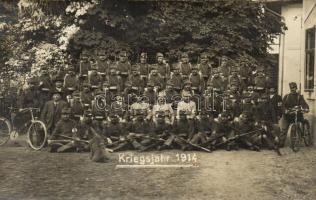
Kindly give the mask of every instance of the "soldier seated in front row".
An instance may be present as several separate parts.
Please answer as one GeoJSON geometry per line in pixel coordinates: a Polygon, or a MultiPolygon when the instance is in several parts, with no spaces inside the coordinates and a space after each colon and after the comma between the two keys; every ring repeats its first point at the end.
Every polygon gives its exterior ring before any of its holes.
{"type": "Polygon", "coordinates": [[[51,152],[61,152],[72,151],[76,150],[77,144],[73,139],[77,138],[76,129],[75,130],[76,123],[72,120],[70,118],[71,111],[69,108],[65,108],[63,109],[62,110],[62,116],[61,118],[56,125],[55,130],[54,128],[53,132],[48,141],[48,151],[51,152]]]}
{"type": "Polygon", "coordinates": [[[194,135],[191,140],[191,143],[200,145],[204,145],[211,136],[212,132],[212,124],[213,122],[211,117],[207,115],[208,114],[204,111],[200,111],[202,112],[198,115],[195,125],[196,123],[196,131],[194,135]]]}

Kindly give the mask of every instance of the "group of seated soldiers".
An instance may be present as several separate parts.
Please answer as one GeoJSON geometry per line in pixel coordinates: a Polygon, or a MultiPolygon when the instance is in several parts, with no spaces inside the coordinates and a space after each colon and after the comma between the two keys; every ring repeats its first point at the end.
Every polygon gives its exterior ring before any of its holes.
{"type": "Polygon", "coordinates": [[[215,67],[210,63],[208,55],[204,53],[200,55],[200,61],[196,66],[190,63],[188,54],[183,53],[179,61],[170,67],[166,62],[162,53],[156,53],[157,62],[153,64],[147,64],[147,53],[141,53],[139,63],[131,65],[125,51],[119,53],[119,60],[114,62],[110,61],[105,52],[99,52],[96,59],[90,59],[86,52],[82,53],[79,67],[68,66],[54,71],[42,66],[39,76],[28,79],[28,88],[21,94],[20,107],[41,107],[40,119],[45,123],[51,139],[58,141],[50,146],[57,146],[57,151],[63,151],[75,146],[62,143],[58,139],[62,134],[62,138],[75,136],[81,140],[89,140],[97,135],[105,138],[105,144],[115,150],[130,149],[146,150],[171,148],[212,150],[219,147],[229,149],[243,147],[258,151],[263,145],[275,150],[284,143],[285,138],[279,135],[277,123],[282,114],[282,99],[277,93],[263,67],[252,68],[243,62],[231,64],[227,57],[222,57],[220,66],[215,67]]]}

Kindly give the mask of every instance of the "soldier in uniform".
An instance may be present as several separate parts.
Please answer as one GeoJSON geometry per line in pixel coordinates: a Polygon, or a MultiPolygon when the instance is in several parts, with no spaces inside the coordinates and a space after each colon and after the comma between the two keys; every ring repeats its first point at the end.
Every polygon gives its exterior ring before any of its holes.
{"type": "Polygon", "coordinates": [[[84,105],[81,101],[80,94],[81,93],[77,90],[73,92],[72,97],[73,97],[71,103],[70,101],[70,106],[73,119],[77,122],[80,121],[81,116],[83,115],[84,109],[84,105]]]}
{"type": "Polygon", "coordinates": [[[45,103],[45,102],[49,101],[51,97],[51,92],[53,88],[53,83],[50,76],[48,72],[48,68],[46,67],[42,67],[41,72],[41,74],[38,79],[39,79],[39,86],[40,98],[39,96],[41,106],[40,106],[42,109],[45,103]]]}
{"type": "Polygon", "coordinates": [[[240,74],[241,87],[243,90],[247,88],[247,86],[251,83],[251,79],[250,81],[252,75],[251,73],[251,69],[249,65],[248,65],[246,61],[242,60],[240,62],[239,76],[240,74]]]}
{"type": "Polygon", "coordinates": [[[153,83],[155,88],[156,92],[158,92],[163,89],[164,89],[165,84],[164,79],[158,72],[158,70],[154,69],[152,69],[148,79],[149,82],[153,83]]]}
{"type": "Polygon", "coordinates": [[[67,72],[64,78],[63,87],[65,88],[66,92],[66,96],[71,95],[75,90],[79,89],[78,86],[78,81],[79,81],[75,73],[75,70],[73,66],[69,66],[67,69],[67,72]]]}
{"type": "Polygon", "coordinates": [[[53,91],[52,96],[52,100],[46,102],[41,113],[41,122],[42,120],[45,124],[49,135],[50,134],[51,134],[55,127],[56,123],[60,120],[61,116],[61,112],[63,108],[68,107],[68,103],[61,99],[61,95],[59,91],[53,91]]]}
{"type": "MultiPolygon", "coordinates": [[[[242,112],[246,112],[250,115],[253,115],[254,112],[255,114],[255,106],[253,102],[252,103],[252,98],[251,94],[247,91],[243,91],[242,99],[241,110],[242,112]]],[[[249,116],[251,117],[253,116],[249,116]]]]}
{"type": "Polygon", "coordinates": [[[145,141],[144,145],[146,145],[148,140],[144,139],[145,136],[149,134],[150,130],[150,126],[147,120],[145,120],[145,116],[143,112],[140,111],[136,113],[136,116],[133,121],[128,128],[129,135],[128,133],[127,139],[129,143],[132,147],[133,149],[142,150],[143,150],[144,146],[143,146],[142,142],[145,141]]]}
{"type": "Polygon", "coordinates": [[[88,75],[89,70],[90,72],[91,66],[89,58],[88,52],[84,50],[81,54],[80,62],[79,73],[79,77],[81,78],[81,82],[83,82],[86,78],[88,75]]]}
{"type": "Polygon", "coordinates": [[[178,65],[175,65],[172,74],[171,72],[170,81],[173,83],[175,91],[176,91],[179,95],[183,87],[183,82],[179,67],[178,65]]]}
{"type": "Polygon", "coordinates": [[[131,90],[137,94],[137,95],[141,95],[139,94],[143,93],[145,87],[145,83],[141,76],[139,72],[139,68],[135,65],[133,65],[132,68],[132,74],[129,76],[128,81],[131,85],[131,90]]]}
{"type": "Polygon", "coordinates": [[[212,76],[212,66],[210,62],[209,63],[209,58],[207,54],[206,53],[202,53],[200,56],[200,63],[198,65],[199,74],[202,76],[204,83],[203,87],[206,88],[208,79],[212,76]]]}
{"type": "Polygon", "coordinates": [[[110,70],[110,74],[107,77],[107,81],[109,85],[109,90],[112,94],[112,96],[115,95],[119,95],[122,90],[123,90],[123,85],[122,87],[123,82],[124,84],[126,83],[122,81],[122,76],[119,76],[115,73],[117,73],[115,68],[111,68],[110,70]]]}
{"type": "Polygon", "coordinates": [[[91,63],[91,69],[88,74],[88,82],[91,86],[92,90],[94,90],[100,87],[103,79],[99,74],[97,70],[98,70],[98,68],[97,63],[91,63]]]}
{"type": "Polygon", "coordinates": [[[177,111],[177,118],[181,117],[180,116],[180,111],[185,111],[186,117],[191,120],[193,120],[195,118],[196,114],[196,106],[195,102],[191,100],[191,97],[193,97],[189,94],[184,94],[184,96],[182,96],[182,102],[181,100],[178,104],[177,111]]]}
{"type": "Polygon", "coordinates": [[[98,75],[99,73],[102,79],[102,81],[105,81],[107,73],[108,74],[109,74],[109,70],[110,68],[111,62],[108,57],[105,51],[98,51],[97,54],[97,58],[96,62],[98,75]]]}
{"type": "Polygon", "coordinates": [[[48,141],[48,147],[49,145],[48,151],[51,152],[56,152],[74,151],[76,147],[74,140],[70,139],[71,138],[75,139],[76,138],[77,138],[75,131],[75,129],[76,123],[70,119],[71,110],[68,108],[63,108],[61,112],[61,118],[56,125],[48,141]]]}
{"type": "Polygon", "coordinates": [[[230,74],[230,69],[228,57],[224,56],[222,56],[221,60],[221,64],[219,68],[220,70],[221,76],[225,77],[224,78],[224,81],[227,81],[230,74]]]}
{"type": "Polygon", "coordinates": [[[227,141],[228,138],[232,137],[233,133],[232,128],[230,125],[229,117],[227,113],[225,112],[223,112],[219,114],[217,118],[214,119],[214,121],[212,129],[212,133],[210,138],[208,142],[210,143],[209,146],[212,151],[218,147],[226,147],[226,150],[230,150],[235,145],[232,141],[232,143],[228,143],[225,145],[222,144],[222,143],[227,141]]]}
{"type": "MultiPolygon", "coordinates": [[[[280,146],[283,147],[286,139],[286,135],[288,130],[289,125],[295,121],[295,117],[290,111],[297,106],[300,107],[308,112],[309,111],[309,107],[305,100],[303,96],[297,92],[297,85],[294,81],[289,84],[290,89],[290,93],[285,95],[283,98],[282,104],[283,106],[282,111],[283,109],[283,114],[281,122],[281,131],[280,142],[280,146]]],[[[303,121],[304,119],[303,113],[298,114],[298,121],[303,121]]]]}
{"type": "Polygon", "coordinates": [[[147,53],[143,52],[140,55],[140,63],[137,64],[137,66],[138,66],[141,78],[144,83],[147,83],[148,79],[149,72],[150,68],[150,66],[147,62],[147,53]]]}
{"type": "Polygon", "coordinates": [[[62,77],[62,76],[58,74],[59,75],[56,75],[53,79],[53,83],[54,81],[55,85],[53,89],[54,90],[58,91],[60,93],[63,100],[67,100],[66,96],[67,92],[65,88],[63,87],[64,77],[62,77]]]}
{"type": "Polygon", "coordinates": [[[191,141],[191,143],[200,145],[204,145],[210,137],[212,133],[212,121],[210,120],[210,116],[208,116],[206,112],[202,111],[198,116],[196,122],[196,132],[192,138],[191,141]]]}
{"type": "MultiPolygon", "coordinates": [[[[92,139],[92,138],[97,135],[102,136],[104,135],[101,132],[97,132],[101,130],[97,128],[93,122],[93,115],[91,111],[91,110],[87,109],[89,110],[85,110],[83,116],[82,121],[81,119],[79,123],[76,127],[77,131],[77,137],[82,140],[88,141],[92,139]]],[[[86,145],[82,145],[83,149],[81,150],[88,150],[88,146],[86,145]]]]}
{"type": "Polygon", "coordinates": [[[171,105],[172,104],[175,102],[173,101],[175,96],[179,94],[174,90],[174,85],[172,81],[170,80],[168,80],[166,84],[166,89],[163,90],[159,92],[158,96],[161,96],[165,98],[166,99],[166,103],[171,105]]]}
{"type": "Polygon", "coordinates": [[[151,71],[155,69],[156,71],[157,69],[157,73],[160,74],[160,75],[164,81],[164,82],[169,78],[170,74],[170,68],[168,64],[164,62],[164,57],[162,53],[157,53],[156,55],[157,63],[155,64],[151,67],[151,71]]]}
{"type": "MultiPolygon", "coordinates": [[[[117,71],[118,76],[121,78],[121,82],[122,82],[121,86],[124,87],[126,82],[128,78],[128,76],[131,70],[131,65],[129,61],[128,60],[127,52],[125,51],[121,51],[119,55],[119,61],[116,62],[115,67],[117,71]]],[[[121,88],[122,90],[125,88],[121,88]]],[[[111,86],[111,83],[110,84],[111,86]]]]}
{"type": "Polygon", "coordinates": [[[183,80],[187,80],[188,79],[191,72],[191,67],[192,69],[191,63],[189,61],[189,57],[187,53],[182,53],[181,57],[181,61],[178,63],[181,75],[182,75],[183,80]]]}
{"type": "Polygon", "coordinates": [[[105,124],[104,129],[104,136],[110,139],[111,143],[107,146],[112,147],[115,149],[115,151],[122,150],[123,147],[127,144],[126,139],[127,133],[126,126],[121,122],[120,121],[119,116],[116,115],[112,113],[112,114],[109,115],[109,122],[105,124]]]}
{"type": "Polygon", "coordinates": [[[171,134],[164,144],[163,148],[167,148],[173,146],[178,146],[183,150],[184,150],[188,147],[186,142],[184,141],[191,140],[194,134],[195,130],[194,124],[193,120],[189,120],[187,117],[187,113],[185,110],[181,110],[178,114],[179,116],[177,120],[175,120],[171,133],[171,134]]]}
{"type": "Polygon", "coordinates": [[[282,115],[282,98],[281,96],[277,94],[276,89],[277,88],[271,87],[269,90],[268,108],[268,119],[270,119],[270,123],[271,122],[274,124],[278,124],[279,121],[282,115]]]}
{"type": "Polygon", "coordinates": [[[158,97],[157,104],[153,106],[152,113],[154,123],[156,120],[157,112],[163,112],[163,113],[165,117],[165,122],[171,124],[173,123],[174,117],[174,112],[171,106],[171,104],[167,104],[166,101],[165,97],[158,97]]]}
{"type": "Polygon", "coordinates": [[[150,80],[147,84],[147,87],[144,92],[144,96],[148,98],[149,102],[150,105],[154,105],[156,100],[157,93],[154,89],[154,85],[150,80]]]}
{"type": "Polygon", "coordinates": [[[191,83],[191,88],[195,95],[196,94],[201,94],[202,90],[204,89],[203,85],[204,83],[203,79],[199,73],[198,74],[198,70],[197,66],[192,66],[191,71],[192,69],[192,71],[189,76],[189,80],[191,83]]]}
{"type": "Polygon", "coordinates": [[[143,152],[145,150],[151,149],[157,146],[159,151],[161,149],[161,145],[163,145],[164,140],[168,137],[170,132],[172,128],[171,124],[167,123],[166,123],[165,119],[166,119],[163,111],[158,111],[154,116],[156,120],[151,123],[150,124],[150,131],[149,136],[151,137],[147,139],[142,142],[142,145],[146,147],[143,148],[143,152]]]}
{"type": "Polygon", "coordinates": [[[91,112],[94,117],[95,120],[101,122],[97,124],[100,124],[105,119],[106,115],[106,100],[104,94],[105,94],[103,90],[97,89],[94,94],[94,98],[91,103],[91,108],[92,106],[91,112]]]}
{"type": "Polygon", "coordinates": [[[237,88],[239,91],[241,82],[240,78],[238,74],[238,69],[234,67],[232,68],[231,69],[231,75],[229,76],[228,83],[230,88],[233,85],[237,86],[239,88],[237,88]]]}
{"type": "Polygon", "coordinates": [[[182,96],[188,94],[193,95],[191,86],[191,82],[189,80],[185,80],[183,84],[183,88],[180,94],[182,96]]]}
{"type": "Polygon", "coordinates": [[[209,79],[207,84],[212,84],[214,88],[217,88],[221,90],[219,91],[223,91],[226,87],[222,76],[220,75],[219,70],[218,68],[213,68],[213,76],[210,78],[209,79]]]}
{"type": "Polygon", "coordinates": [[[80,94],[81,102],[84,104],[85,108],[91,108],[91,102],[93,99],[93,93],[92,95],[90,84],[86,82],[84,82],[83,85],[83,89],[80,94]]]}
{"type": "Polygon", "coordinates": [[[257,72],[257,75],[254,80],[255,86],[255,90],[260,94],[262,94],[266,92],[267,84],[267,78],[264,74],[264,70],[263,68],[259,68],[257,72]]]}

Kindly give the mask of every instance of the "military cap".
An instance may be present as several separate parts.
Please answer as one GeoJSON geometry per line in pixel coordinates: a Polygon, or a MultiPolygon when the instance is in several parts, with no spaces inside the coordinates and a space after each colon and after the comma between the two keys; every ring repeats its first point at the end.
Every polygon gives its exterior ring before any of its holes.
{"type": "Polygon", "coordinates": [[[290,88],[292,88],[296,87],[297,89],[297,84],[294,82],[290,82],[289,85],[290,88]]]}
{"type": "Polygon", "coordinates": [[[172,69],[175,70],[180,70],[180,68],[178,64],[176,63],[172,65],[172,69]]]}
{"type": "Polygon", "coordinates": [[[28,79],[27,82],[29,84],[36,84],[37,82],[37,81],[35,77],[32,77],[28,79]]]}
{"type": "Polygon", "coordinates": [[[130,81],[126,81],[125,84],[126,87],[131,87],[132,85],[132,83],[130,81]]]}
{"type": "Polygon", "coordinates": [[[243,111],[240,115],[239,117],[245,119],[249,119],[250,117],[250,113],[246,111],[243,111]]]}
{"type": "Polygon", "coordinates": [[[188,53],[185,52],[181,54],[181,58],[188,58],[188,56],[189,58],[188,53]]]}
{"type": "Polygon", "coordinates": [[[257,72],[264,72],[264,67],[262,66],[258,66],[257,68],[257,72]]]}
{"type": "Polygon", "coordinates": [[[100,90],[102,89],[98,89],[96,90],[95,91],[95,95],[104,94],[104,91],[100,90]]]}
{"type": "Polygon", "coordinates": [[[212,71],[214,73],[218,73],[219,72],[219,68],[213,68],[212,71]]]}
{"type": "Polygon", "coordinates": [[[158,52],[156,55],[156,58],[160,57],[164,57],[162,53],[158,52]]]}
{"type": "Polygon", "coordinates": [[[151,81],[150,81],[147,83],[147,87],[154,87],[154,83],[151,81]]]}
{"type": "Polygon", "coordinates": [[[187,79],[184,83],[184,87],[186,85],[191,85],[191,82],[188,80],[187,79]]]}
{"type": "Polygon", "coordinates": [[[61,113],[64,114],[71,114],[71,109],[69,108],[63,108],[61,113]]]}
{"type": "Polygon", "coordinates": [[[197,65],[193,65],[191,68],[191,70],[198,70],[198,69],[197,65]]]}
{"type": "Polygon", "coordinates": [[[74,67],[70,65],[70,66],[67,67],[67,70],[70,71],[74,71],[76,69],[74,67]]]}
{"type": "Polygon", "coordinates": [[[119,56],[127,56],[127,52],[125,51],[120,51],[119,56]]]}
{"type": "Polygon", "coordinates": [[[80,97],[80,91],[77,90],[73,92],[72,95],[74,97],[80,97]]]}
{"type": "Polygon", "coordinates": [[[104,87],[108,87],[110,85],[108,81],[106,81],[102,84],[103,86],[104,87]]]}
{"type": "Polygon", "coordinates": [[[88,110],[85,110],[83,115],[87,117],[92,117],[92,112],[89,108],[88,110]]]}
{"type": "Polygon", "coordinates": [[[147,58],[147,53],[143,52],[140,54],[141,59],[142,58],[147,58]]]}
{"type": "Polygon", "coordinates": [[[53,82],[63,82],[64,80],[62,76],[61,75],[57,75],[53,77],[53,82]]]}
{"type": "Polygon", "coordinates": [[[138,71],[139,69],[137,65],[133,65],[131,68],[131,71],[138,71]]]}
{"type": "Polygon", "coordinates": [[[167,86],[174,86],[174,83],[170,80],[169,79],[166,83],[167,86]]]}
{"type": "Polygon", "coordinates": [[[207,86],[212,87],[213,87],[213,83],[211,82],[207,82],[207,86]]]}
{"type": "Polygon", "coordinates": [[[116,72],[116,68],[114,67],[110,67],[110,73],[112,71],[116,72]]]}
{"type": "Polygon", "coordinates": [[[106,51],[104,50],[99,50],[98,52],[97,50],[97,55],[100,56],[105,56],[106,55],[106,51]]]}
{"type": "Polygon", "coordinates": [[[61,95],[62,93],[62,92],[55,89],[53,90],[52,90],[51,94],[53,95],[57,94],[61,95]]]}
{"type": "Polygon", "coordinates": [[[207,53],[201,53],[200,58],[204,58],[208,59],[209,57],[207,53]]]}
{"type": "Polygon", "coordinates": [[[91,86],[88,82],[84,82],[83,85],[83,87],[90,87],[91,86]]]}
{"type": "Polygon", "coordinates": [[[243,91],[242,96],[244,98],[251,98],[251,93],[247,92],[248,91],[243,91]]]}
{"type": "Polygon", "coordinates": [[[47,66],[43,66],[42,65],[41,70],[48,70],[48,67],[47,66]]]}
{"type": "Polygon", "coordinates": [[[221,118],[228,118],[228,113],[227,112],[223,112],[219,114],[218,117],[221,118]]]}

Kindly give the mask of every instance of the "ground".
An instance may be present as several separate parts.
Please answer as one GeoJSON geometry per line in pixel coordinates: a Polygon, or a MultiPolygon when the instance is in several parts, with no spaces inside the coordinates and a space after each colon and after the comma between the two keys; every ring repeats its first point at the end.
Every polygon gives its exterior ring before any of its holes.
{"type": "Polygon", "coordinates": [[[255,200],[316,200],[316,148],[302,148],[298,153],[294,153],[288,148],[282,149],[283,156],[279,157],[275,152],[266,150],[259,152],[254,152],[243,150],[227,152],[222,150],[210,153],[196,152],[185,152],[187,157],[196,155],[197,161],[185,162],[183,168],[132,168],[124,169],[115,167],[125,159],[119,160],[122,155],[146,156],[157,155],[170,156],[172,160],[168,164],[179,164],[179,162],[172,163],[175,159],[177,153],[183,153],[178,151],[168,151],[141,153],[133,152],[115,153],[109,154],[110,159],[109,163],[94,163],[90,161],[88,153],[72,153],[54,154],[43,151],[33,151],[25,147],[0,147],[0,199],[113,199],[184,199],[255,200]],[[186,167],[190,163],[195,165],[192,167],[186,167]]]}

